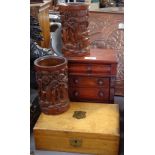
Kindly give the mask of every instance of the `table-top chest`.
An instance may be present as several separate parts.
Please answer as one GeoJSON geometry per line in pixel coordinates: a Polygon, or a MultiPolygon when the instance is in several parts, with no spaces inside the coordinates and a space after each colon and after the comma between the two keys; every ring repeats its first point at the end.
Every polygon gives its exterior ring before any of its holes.
{"type": "Polygon", "coordinates": [[[84,101],[99,102],[103,102],[112,103],[114,99],[115,80],[117,71],[117,63],[116,56],[113,50],[111,49],[91,49],[90,54],[89,56],[81,57],[74,57],[68,58],[68,65],[69,85],[69,94],[71,101],[84,101]]]}
{"type": "Polygon", "coordinates": [[[98,155],[118,155],[119,145],[119,139],[120,135],[119,130],[119,108],[117,104],[103,104],[95,103],[75,102],[71,102],[70,107],[68,111],[60,115],[46,115],[42,113],[39,118],[34,128],[34,134],[36,149],[38,150],[61,151],[69,152],[88,153],[98,155]]]}

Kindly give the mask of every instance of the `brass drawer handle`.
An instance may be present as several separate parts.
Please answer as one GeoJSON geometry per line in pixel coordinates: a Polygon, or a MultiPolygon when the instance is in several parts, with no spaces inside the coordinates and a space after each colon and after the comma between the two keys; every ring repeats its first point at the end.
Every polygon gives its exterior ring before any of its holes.
{"type": "Polygon", "coordinates": [[[90,65],[88,66],[87,67],[87,72],[90,73],[92,72],[92,66],[90,65]]]}
{"type": "Polygon", "coordinates": [[[74,79],[74,83],[76,84],[80,82],[79,81],[78,79],[74,79]]]}
{"type": "Polygon", "coordinates": [[[80,139],[70,139],[69,142],[70,140],[70,145],[74,147],[81,147],[82,145],[82,140],[80,139]]]}
{"type": "Polygon", "coordinates": [[[104,83],[102,79],[99,79],[97,83],[98,83],[98,85],[102,86],[104,83]]]}
{"type": "Polygon", "coordinates": [[[99,97],[103,97],[104,95],[103,91],[99,91],[99,97]]]}
{"type": "Polygon", "coordinates": [[[74,96],[78,97],[79,96],[79,92],[77,91],[75,91],[74,94],[74,96]]]}

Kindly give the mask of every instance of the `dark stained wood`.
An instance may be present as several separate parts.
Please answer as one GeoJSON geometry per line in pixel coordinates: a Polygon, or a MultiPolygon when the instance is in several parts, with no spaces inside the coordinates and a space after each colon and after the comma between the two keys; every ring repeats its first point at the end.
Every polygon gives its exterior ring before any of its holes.
{"type": "Polygon", "coordinates": [[[84,57],[68,57],[69,62],[77,62],[78,59],[78,62],[89,63],[89,62],[94,63],[102,63],[104,64],[109,63],[107,64],[112,63],[116,63],[117,60],[115,52],[113,49],[104,49],[94,48],[96,49],[91,48],[90,50],[90,54],[84,57]],[[97,59],[88,59],[85,57],[94,57],[97,59]]]}
{"type": "Polygon", "coordinates": [[[30,3],[43,3],[43,0],[30,0],[30,3]]]}
{"type": "Polygon", "coordinates": [[[92,74],[103,74],[101,75],[105,74],[106,75],[111,73],[111,66],[108,64],[92,64],[89,62],[88,64],[82,63],[83,64],[73,63],[72,64],[69,68],[69,71],[73,73],[77,73],[92,74]]]}
{"type": "Polygon", "coordinates": [[[81,76],[70,76],[69,85],[76,87],[89,87],[87,88],[93,87],[91,88],[98,87],[103,87],[104,85],[104,88],[109,88],[109,78],[97,77],[81,76]]]}
{"type": "Polygon", "coordinates": [[[42,57],[35,60],[34,65],[35,63],[36,74],[36,78],[38,86],[39,92],[39,101],[40,107],[42,112],[46,114],[59,114],[65,112],[69,107],[68,88],[68,81],[67,66],[67,62],[65,58],[61,57],[49,56],[45,56],[47,57],[42,57]]]}
{"type": "Polygon", "coordinates": [[[40,3],[32,4],[30,6],[30,14],[38,19],[42,32],[43,38],[44,40],[39,43],[41,44],[39,44],[41,47],[48,48],[50,47],[50,28],[49,13],[50,1],[45,1],[44,3],[40,3]]]}
{"type": "Polygon", "coordinates": [[[124,95],[124,33],[123,29],[119,29],[119,25],[120,23],[124,23],[124,15],[122,11],[116,12],[102,12],[93,11],[89,12],[89,26],[90,34],[89,32],[90,40],[90,44],[91,48],[102,48],[100,49],[110,48],[114,49],[118,61],[118,65],[116,81],[116,88],[115,95],[124,95]]]}
{"type": "Polygon", "coordinates": [[[97,88],[93,87],[95,88],[76,87],[78,88],[74,87],[73,88],[69,88],[69,92],[70,100],[73,101],[84,101],[99,102],[109,103],[109,89],[107,88],[97,88]]]}
{"type": "Polygon", "coordinates": [[[89,13],[87,4],[77,3],[67,3],[58,5],[61,16],[62,22],[62,36],[63,44],[62,51],[65,56],[81,56],[89,54],[89,46],[90,44],[88,36],[88,13],[89,13]]]}
{"type": "Polygon", "coordinates": [[[103,102],[112,103],[114,102],[115,82],[117,70],[117,61],[115,52],[111,49],[92,49],[90,50],[90,54],[89,56],[81,57],[72,57],[68,58],[68,64],[69,84],[69,96],[71,101],[85,101],[96,102],[100,102],[105,103],[103,102]]]}

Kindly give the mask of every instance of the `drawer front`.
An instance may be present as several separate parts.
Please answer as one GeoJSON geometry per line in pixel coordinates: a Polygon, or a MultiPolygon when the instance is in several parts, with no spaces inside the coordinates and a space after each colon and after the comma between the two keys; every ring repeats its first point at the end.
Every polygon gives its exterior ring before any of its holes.
{"type": "Polygon", "coordinates": [[[96,77],[80,76],[69,76],[69,86],[82,87],[102,87],[104,88],[109,89],[109,78],[96,77]]]}
{"type": "Polygon", "coordinates": [[[109,64],[85,64],[73,63],[69,63],[68,65],[68,69],[69,73],[78,73],[93,74],[101,74],[105,75],[103,74],[107,75],[111,74],[111,65],[109,64]]]}
{"type": "Polygon", "coordinates": [[[97,138],[99,139],[88,138],[78,137],[78,133],[77,136],[72,137],[70,136],[57,136],[53,135],[49,136],[35,136],[35,139],[36,149],[40,150],[59,151],[75,152],[80,153],[100,154],[105,155],[118,155],[119,140],[115,138],[116,139],[110,140],[103,139],[97,138]]]}
{"type": "Polygon", "coordinates": [[[92,101],[99,102],[107,102],[108,104],[109,100],[109,89],[99,88],[83,88],[85,87],[79,88],[77,87],[73,88],[75,87],[70,87],[69,90],[69,96],[71,101],[90,101],[94,102],[92,101]]]}

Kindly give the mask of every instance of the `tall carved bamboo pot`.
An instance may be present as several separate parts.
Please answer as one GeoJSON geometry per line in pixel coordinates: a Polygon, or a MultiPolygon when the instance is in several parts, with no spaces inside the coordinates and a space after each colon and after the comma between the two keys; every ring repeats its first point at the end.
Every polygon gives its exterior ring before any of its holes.
{"type": "Polygon", "coordinates": [[[39,101],[40,107],[42,112],[46,114],[52,114],[50,115],[58,114],[62,113],[68,110],[69,106],[68,89],[68,84],[67,65],[67,61],[64,57],[46,56],[45,57],[41,57],[37,59],[34,61],[36,73],[36,80],[38,85],[39,93],[39,101]]]}
{"type": "Polygon", "coordinates": [[[60,14],[61,15],[62,25],[62,38],[63,44],[62,51],[65,57],[66,56],[80,56],[89,55],[90,49],[89,50],[89,45],[88,28],[88,13],[89,13],[87,4],[79,3],[64,3],[58,5],[60,14]]]}

